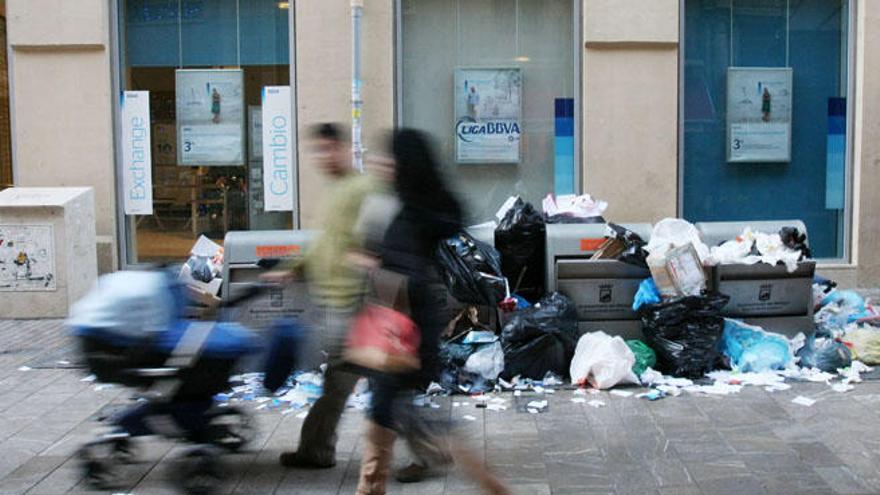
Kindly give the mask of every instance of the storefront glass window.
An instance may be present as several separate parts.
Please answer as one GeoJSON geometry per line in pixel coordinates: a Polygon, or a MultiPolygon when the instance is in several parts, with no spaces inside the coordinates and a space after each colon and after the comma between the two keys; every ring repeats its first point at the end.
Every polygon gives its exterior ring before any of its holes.
{"type": "Polygon", "coordinates": [[[848,22],[848,1],[842,0],[689,0],[685,1],[683,214],[690,221],[761,220],[802,219],[806,224],[814,258],[845,258],[844,241],[847,205],[847,175],[848,22]]]}
{"type": "Polygon", "coordinates": [[[0,189],[11,187],[13,179],[12,170],[11,125],[10,118],[10,102],[7,53],[6,12],[5,0],[0,0],[0,189]]]}
{"type": "Polygon", "coordinates": [[[542,197],[549,193],[563,194],[576,192],[575,105],[577,86],[574,58],[574,3],[570,0],[403,0],[401,6],[402,37],[400,59],[402,77],[400,119],[402,125],[426,130],[434,137],[448,176],[455,184],[474,222],[490,219],[508,196],[517,194],[539,206],[542,197]]]}
{"type": "Polygon", "coordinates": [[[293,218],[289,212],[265,212],[262,198],[261,95],[264,86],[289,86],[289,3],[270,0],[120,0],[121,74],[123,90],[149,90],[152,150],[153,215],[127,217],[129,263],[175,260],[185,257],[199,234],[221,242],[227,230],[290,229],[293,218]],[[185,115],[177,115],[179,107],[187,109],[185,115]]]}

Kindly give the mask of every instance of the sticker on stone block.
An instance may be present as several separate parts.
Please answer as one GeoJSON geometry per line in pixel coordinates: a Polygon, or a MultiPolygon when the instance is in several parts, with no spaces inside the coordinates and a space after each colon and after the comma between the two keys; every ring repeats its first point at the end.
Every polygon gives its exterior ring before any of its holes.
{"type": "Polygon", "coordinates": [[[0,292],[43,291],[53,291],[57,289],[56,282],[54,240],[54,230],[52,224],[40,225],[20,225],[0,224],[0,292]]]}

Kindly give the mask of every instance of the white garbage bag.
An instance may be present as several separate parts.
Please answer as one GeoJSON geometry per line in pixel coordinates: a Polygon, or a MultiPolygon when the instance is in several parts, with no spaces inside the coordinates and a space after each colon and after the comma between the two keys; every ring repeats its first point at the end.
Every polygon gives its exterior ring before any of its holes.
{"type": "Polygon", "coordinates": [[[663,257],[671,249],[687,245],[688,243],[692,243],[701,261],[705,264],[709,258],[709,249],[702,241],[698,231],[695,226],[685,220],[673,218],[666,218],[655,225],[649,241],[645,248],[653,258],[663,257]]]}
{"type": "Polygon", "coordinates": [[[632,370],[635,360],[635,355],[623,339],[617,335],[613,337],[603,332],[592,332],[583,335],[579,340],[570,367],[570,373],[573,384],[580,385],[588,384],[597,389],[607,389],[621,383],[629,383],[638,384],[639,380],[632,370]]]}
{"type": "Polygon", "coordinates": [[[469,356],[464,367],[464,371],[481,375],[485,380],[496,380],[504,368],[504,353],[500,342],[496,342],[492,344],[484,346],[469,356]]]}

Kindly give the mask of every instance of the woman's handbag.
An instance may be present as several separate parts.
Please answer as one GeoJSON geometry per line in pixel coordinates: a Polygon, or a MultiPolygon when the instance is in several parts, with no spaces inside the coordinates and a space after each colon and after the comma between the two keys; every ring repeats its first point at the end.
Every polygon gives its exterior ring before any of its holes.
{"type": "Polygon", "coordinates": [[[420,331],[408,314],[407,277],[387,270],[375,270],[371,276],[372,294],[354,320],[347,339],[344,357],[348,363],[370,370],[388,373],[400,373],[420,369],[419,349],[420,331]]]}

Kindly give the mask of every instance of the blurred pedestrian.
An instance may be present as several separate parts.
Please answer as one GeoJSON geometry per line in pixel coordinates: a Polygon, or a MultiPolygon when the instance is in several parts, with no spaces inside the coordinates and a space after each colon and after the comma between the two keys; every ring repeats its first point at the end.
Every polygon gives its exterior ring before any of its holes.
{"type": "Polygon", "coordinates": [[[419,350],[420,369],[409,373],[377,373],[371,377],[371,400],[357,494],[362,495],[384,495],[393,455],[393,446],[397,432],[404,436],[416,459],[404,479],[411,482],[421,479],[432,469],[442,467],[454,458],[488,493],[505,494],[507,489],[486,470],[483,460],[464,447],[462,442],[449,435],[445,427],[429,420],[423,412],[431,410],[413,407],[413,397],[437,379],[440,370],[439,340],[446,323],[441,318],[439,305],[429,287],[438,281],[436,274],[435,251],[439,242],[461,231],[463,214],[459,203],[445,183],[425,135],[417,130],[399,130],[393,137],[391,147],[395,164],[394,187],[402,206],[386,230],[380,252],[381,268],[405,276],[409,306],[409,315],[419,328],[421,335],[419,350]]]}
{"type": "Polygon", "coordinates": [[[381,184],[368,174],[362,174],[352,168],[349,146],[338,126],[325,122],[312,131],[316,162],[330,182],[325,192],[327,200],[323,206],[322,232],[309,247],[302,262],[292,267],[291,271],[277,272],[267,279],[282,280],[304,274],[307,281],[311,304],[305,316],[306,322],[313,327],[313,338],[326,356],[327,362],[322,395],[311,408],[301,428],[300,442],[296,451],[282,453],[279,461],[285,467],[330,468],[336,465],[337,427],[349,395],[353,390],[359,377],[341,366],[344,343],[352,318],[360,308],[366,288],[365,272],[350,260],[350,255],[359,251],[364,241],[354,230],[364,198],[381,188],[381,184]]]}

